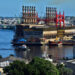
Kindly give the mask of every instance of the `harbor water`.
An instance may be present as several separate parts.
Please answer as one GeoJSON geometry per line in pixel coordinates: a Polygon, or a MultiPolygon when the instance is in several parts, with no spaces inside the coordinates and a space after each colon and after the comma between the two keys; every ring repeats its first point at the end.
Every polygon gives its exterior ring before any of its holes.
{"type": "Polygon", "coordinates": [[[28,58],[32,58],[36,56],[42,57],[44,55],[52,55],[52,57],[56,59],[67,58],[71,59],[75,57],[75,46],[58,46],[60,47],[56,46],[45,46],[47,45],[39,46],[29,46],[30,50],[31,51],[27,51],[15,50],[16,49],[12,46],[11,42],[13,38],[14,34],[14,31],[10,30],[0,30],[0,54],[3,58],[7,57],[12,54],[13,55],[19,57],[28,58]]]}

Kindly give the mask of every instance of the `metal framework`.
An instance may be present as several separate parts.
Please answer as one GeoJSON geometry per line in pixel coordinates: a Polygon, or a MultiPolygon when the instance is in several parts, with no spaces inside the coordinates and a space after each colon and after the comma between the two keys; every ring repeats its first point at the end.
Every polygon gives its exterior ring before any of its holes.
{"type": "Polygon", "coordinates": [[[58,15],[56,11],[56,29],[58,26],[58,22],[60,26],[61,29],[61,22],[63,22],[63,27],[65,27],[65,23],[64,20],[65,20],[64,11],[62,16],[60,11],[58,15]]]}
{"type": "Polygon", "coordinates": [[[57,12],[56,8],[48,7],[46,7],[46,18],[42,19],[41,20],[38,16],[38,13],[36,13],[36,10],[34,6],[23,6],[22,8],[23,14],[23,18],[22,16],[23,20],[23,23],[30,23],[34,24],[40,22],[38,21],[43,21],[47,24],[51,23],[55,23],[53,24],[57,26],[55,27],[58,28],[58,23],[60,28],[62,27],[61,24],[63,21],[63,27],[65,27],[65,24],[64,19],[65,21],[64,11],[62,15],[60,11],[58,15],[57,12]]]}
{"type": "Polygon", "coordinates": [[[22,16],[23,20],[23,23],[30,23],[34,24],[37,23],[37,14],[35,8],[35,6],[23,6],[22,8],[23,14],[23,18],[22,16]]]}

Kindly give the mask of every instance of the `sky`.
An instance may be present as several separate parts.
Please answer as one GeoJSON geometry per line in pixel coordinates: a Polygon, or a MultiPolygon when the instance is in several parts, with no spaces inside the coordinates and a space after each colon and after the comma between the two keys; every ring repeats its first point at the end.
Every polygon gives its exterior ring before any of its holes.
{"type": "Polygon", "coordinates": [[[25,6],[36,6],[36,11],[38,12],[39,16],[45,16],[45,14],[46,6],[51,7],[56,7],[58,11],[59,13],[59,11],[63,12],[64,11],[65,12],[65,16],[75,16],[75,0],[0,0],[0,16],[5,17],[21,17],[22,13],[22,8],[23,4],[25,6]]]}

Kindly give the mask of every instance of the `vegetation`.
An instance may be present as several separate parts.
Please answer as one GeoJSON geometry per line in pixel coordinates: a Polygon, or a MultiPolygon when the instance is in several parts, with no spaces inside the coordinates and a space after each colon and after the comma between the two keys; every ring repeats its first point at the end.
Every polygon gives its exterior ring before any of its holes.
{"type": "Polygon", "coordinates": [[[25,63],[20,61],[16,61],[18,60],[14,61],[14,62],[10,64],[11,65],[4,68],[4,72],[8,75],[24,75],[24,67],[26,67],[25,63]]]}
{"type": "Polygon", "coordinates": [[[59,71],[59,75],[73,75],[73,71],[71,69],[67,68],[62,64],[58,65],[57,64],[57,68],[59,71]]]}
{"type": "Polygon", "coordinates": [[[35,67],[36,71],[36,73],[37,73],[37,70],[39,74],[36,74],[34,75],[59,75],[59,73],[55,66],[49,61],[39,58],[34,58],[30,63],[31,66],[35,67]]]}
{"type": "Polygon", "coordinates": [[[29,64],[25,64],[24,62],[18,61],[14,61],[14,62],[10,64],[11,65],[4,68],[4,72],[8,75],[72,75],[73,71],[71,69],[65,68],[62,64],[60,65],[55,66],[49,61],[45,60],[41,58],[37,58],[37,57],[33,59],[29,64]]]}
{"type": "Polygon", "coordinates": [[[18,61],[14,61],[14,62],[10,64],[11,65],[4,68],[4,72],[8,75],[59,75],[59,73],[55,66],[53,64],[46,60],[39,58],[35,58],[28,64],[23,63],[25,62],[18,61]]]}

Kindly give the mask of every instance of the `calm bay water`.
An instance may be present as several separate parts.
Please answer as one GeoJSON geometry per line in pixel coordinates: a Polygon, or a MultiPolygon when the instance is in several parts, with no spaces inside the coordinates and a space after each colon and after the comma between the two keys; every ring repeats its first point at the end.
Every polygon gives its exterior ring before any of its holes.
{"type": "Polygon", "coordinates": [[[66,46],[56,47],[52,46],[54,47],[48,46],[43,45],[45,46],[32,46],[28,47],[32,50],[28,51],[18,51],[14,50],[14,48],[11,44],[11,40],[13,39],[14,33],[13,31],[9,30],[0,30],[0,55],[2,55],[2,57],[7,57],[12,54],[18,57],[22,57],[27,58],[31,57],[32,58],[36,56],[42,57],[42,55],[46,55],[49,54],[53,56],[53,58],[60,59],[61,58],[65,58],[63,57],[67,58],[65,57],[72,58],[75,56],[75,47],[71,46],[66,46]]]}
{"type": "Polygon", "coordinates": [[[13,39],[14,32],[10,30],[0,30],[0,55],[2,55],[2,57],[6,57],[10,55],[11,54],[15,55],[15,53],[11,44],[11,40],[13,39]],[[13,50],[10,50],[11,49],[13,50]]]}

